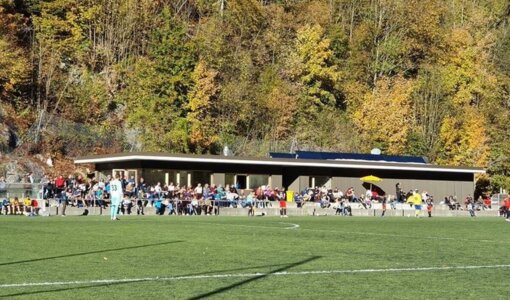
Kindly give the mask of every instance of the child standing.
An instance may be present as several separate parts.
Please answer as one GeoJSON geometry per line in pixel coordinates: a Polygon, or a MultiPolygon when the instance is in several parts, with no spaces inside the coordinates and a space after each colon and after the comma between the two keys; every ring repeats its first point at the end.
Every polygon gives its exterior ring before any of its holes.
{"type": "Polygon", "coordinates": [[[428,197],[427,202],[426,201],[427,207],[428,217],[432,217],[433,200],[432,197],[428,197]]]}

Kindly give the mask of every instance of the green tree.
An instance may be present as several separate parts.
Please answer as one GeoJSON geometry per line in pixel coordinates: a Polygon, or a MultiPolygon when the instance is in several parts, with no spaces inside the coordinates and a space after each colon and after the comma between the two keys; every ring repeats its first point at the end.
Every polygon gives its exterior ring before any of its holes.
{"type": "Polygon", "coordinates": [[[215,118],[218,88],[215,79],[217,72],[213,70],[208,69],[206,65],[203,61],[199,61],[196,66],[191,76],[193,87],[190,91],[188,96],[189,100],[188,107],[188,112],[186,117],[188,124],[190,143],[190,147],[193,152],[209,152],[215,145],[218,141],[219,137],[216,131],[215,118]]]}
{"type": "Polygon", "coordinates": [[[339,74],[337,66],[333,64],[333,52],[330,47],[330,41],[325,35],[324,29],[318,25],[311,26],[306,24],[303,28],[298,29],[295,44],[295,49],[290,56],[288,67],[292,79],[296,80],[300,87],[300,92],[298,106],[298,116],[301,138],[304,139],[314,138],[314,133],[315,129],[314,124],[310,120],[319,120],[321,112],[329,110],[333,110],[340,105],[341,98],[339,88],[339,74]]]}
{"type": "Polygon", "coordinates": [[[152,36],[148,57],[140,58],[132,68],[128,68],[126,76],[126,88],[119,99],[125,101],[126,105],[125,113],[129,127],[138,130],[145,150],[160,151],[173,151],[188,152],[188,132],[186,116],[186,109],[188,105],[188,95],[192,86],[191,75],[196,61],[194,47],[187,35],[187,27],[178,20],[172,17],[169,9],[164,9],[159,19],[158,28],[152,36]]]}

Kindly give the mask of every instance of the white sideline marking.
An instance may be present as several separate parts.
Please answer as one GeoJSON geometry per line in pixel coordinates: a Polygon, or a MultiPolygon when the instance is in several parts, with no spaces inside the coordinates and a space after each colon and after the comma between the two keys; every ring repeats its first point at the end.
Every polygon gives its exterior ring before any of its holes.
{"type": "Polygon", "coordinates": [[[503,265],[469,266],[456,266],[434,267],[400,268],[376,269],[332,270],[304,271],[293,272],[257,273],[223,274],[200,275],[188,276],[160,277],[129,278],[121,279],[86,280],[80,281],[68,281],[46,282],[24,283],[20,283],[0,284],[0,288],[12,288],[27,287],[48,286],[71,285],[104,284],[110,284],[132,282],[146,282],[169,281],[195,280],[204,279],[231,278],[257,277],[268,276],[290,276],[313,275],[349,274],[362,273],[379,273],[402,272],[444,271],[455,270],[487,269],[506,268],[510,268],[510,264],[503,264],[503,265]]]}

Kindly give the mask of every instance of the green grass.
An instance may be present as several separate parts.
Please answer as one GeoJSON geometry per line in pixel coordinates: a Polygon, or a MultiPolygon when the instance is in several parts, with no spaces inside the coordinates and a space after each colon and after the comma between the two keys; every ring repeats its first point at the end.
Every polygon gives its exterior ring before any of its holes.
{"type": "Polygon", "coordinates": [[[1,216],[0,221],[1,234],[0,261],[0,284],[69,281],[85,281],[79,284],[15,287],[0,287],[0,297],[84,299],[129,299],[154,298],[179,299],[217,298],[232,299],[364,299],[368,298],[405,299],[419,298],[462,299],[505,299],[509,296],[510,267],[490,268],[352,273],[296,274],[303,271],[322,271],[469,266],[510,265],[510,225],[499,218],[399,218],[291,217],[286,219],[266,217],[127,217],[117,222],[111,222],[105,217],[53,217],[45,218],[9,217],[1,216]],[[165,278],[179,276],[202,276],[207,278],[131,282],[91,283],[87,281],[106,279],[165,278]],[[258,276],[212,278],[214,274],[250,274],[254,273],[267,274],[258,276]],[[288,272],[293,274],[283,275],[270,275],[276,272],[288,272]],[[287,229],[297,223],[299,228],[287,229]]]}

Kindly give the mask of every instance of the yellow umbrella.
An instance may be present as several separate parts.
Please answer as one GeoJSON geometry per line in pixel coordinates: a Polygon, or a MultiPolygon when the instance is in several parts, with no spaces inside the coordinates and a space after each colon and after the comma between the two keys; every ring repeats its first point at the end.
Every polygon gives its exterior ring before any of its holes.
{"type": "Polygon", "coordinates": [[[365,176],[359,179],[362,181],[367,182],[378,182],[382,181],[382,179],[376,176],[372,175],[367,175],[369,176],[365,176]]]}
{"type": "Polygon", "coordinates": [[[376,176],[372,175],[367,175],[369,176],[365,176],[359,179],[361,180],[361,181],[370,183],[370,191],[372,191],[372,183],[374,182],[378,182],[382,181],[382,179],[376,176]]]}

